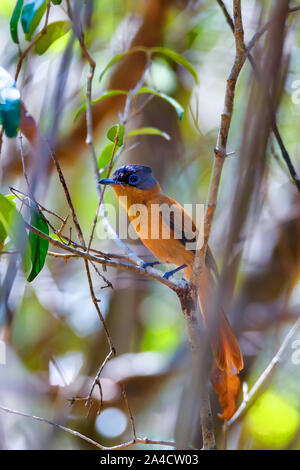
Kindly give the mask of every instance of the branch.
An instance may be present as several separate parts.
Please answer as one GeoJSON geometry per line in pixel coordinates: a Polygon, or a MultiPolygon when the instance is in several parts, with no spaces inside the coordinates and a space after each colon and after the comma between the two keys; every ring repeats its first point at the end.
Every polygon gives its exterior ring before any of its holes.
{"type": "Polygon", "coordinates": [[[214,426],[211,409],[208,387],[208,379],[207,366],[209,362],[207,359],[208,342],[201,329],[199,319],[196,309],[196,302],[194,301],[191,287],[189,284],[182,294],[178,294],[181,301],[182,308],[187,325],[189,339],[193,362],[193,375],[199,396],[201,425],[203,445],[203,450],[216,450],[216,445],[214,433],[214,426]]]}
{"type": "Polygon", "coordinates": [[[157,445],[174,447],[176,446],[175,442],[171,441],[155,440],[148,439],[147,437],[133,439],[127,442],[122,443],[118,445],[109,447],[104,446],[84,435],[72,429],[59,424],[45,418],[25,413],[12,409],[0,405],[0,410],[12,414],[28,418],[48,424],[68,433],[85,441],[101,450],[107,451],[112,450],[117,450],[127,448],[132,446],[136,444],[157,445]]]}
{"type": "MultiPolygon", "coordinates": [[[[100,371],[97,375],[91,389],[89,394],[86,400],[92,406],[91,398],[95,385],[97,384],[99,388],[100,392],[100,406],[102,403],[102,387],[100,381],[100,374],[104,367],[111,357],[115,355],[116,351],[114,346],[103,316],[99,307],[98,302],[99,302],[95,295],[89,264],[87,259],[84,259],[84,262],[89,286],[91,298],[94,304],[96,310],[101,322],[109,345],[110,351],[100,368],[100,371]]],[[[54,152],[50,152],[59,176],[60,181],[64,190],[66,198],[72,214],[73,221],[75,225],[78,235],[80,242],[86,252],[86,246],[82,230],[77,218],[76,214],[67,185],[57,158],[54,152]]],[[[108,286],[110,284],[108,280],[107,282],[108,286]]]]}
{"type": "Polygon", "coordinates": [[[51,7],[51,0],[47,0],[47,6],[44,25],[41,31],[36,35],[34,39],[30,44],[22,53],[19,45],[19,57],[16,69],[15,76],[15,81],[17,81],[23,62],[27,55],[30,51],[40,39],[40,38],[46,34],[48,25],[49,15],[51,7]]]}
{"type": "Polygon", "coordinates": [[[128,400],[125,388],[123,385],[122,395],[127,409],[130,420],[131,427],[133,436],[133,440],[136,442],[137,439],[135,422],[133,417],[132,413],[128,400]]]}
{"type": "MultiPolygon", "coordinates": [[[[300,180],[295,169],[288,152],[285,146],[278,128],[276,120],[276,116],[269,89],[265,89],[266,96],[268,107],[268,109],[271,121],[271,126],[273,133],[281,151],[283,159],[286,163],[292,179],[296,186],[298,191],[300,192],[300,180]]],[[[253,38],[250,40],[246,48],[247,56],[250,63],[253,69],[254,75],[260,84],[261,82],[260,72],[256,63],[253,57],[250,53],[251,50],[264,33],[266,32],[276,18],[274,17],[269,20],[264,26],[262,26],[258,32],[254,34],[253,38]]],[[[223,12],[230,29],[234,32],[234,24],[232,19],[223,1],[221,0],[217,0],[217,2],[221,8],[223,12]]],[[[296,12],[300,10],[300,6],[288,8],[288,13],[296,12]]]]}
{"type": "Polygon", "coordinates": [[[279,364],[286,349],[291,339],[296,332],[300,325],[300,317],[298,319],[286,336],[280,347],[275,355],[269,364],[246,396],[237,411],[227,423],[227,426],[231,426],[231,425],[241,418],[241,417],[251,404],[257,393],[278,364],[279,364]]]}
{"type": "Polygon", "coordinates": [[[223,166],[227,152],[227,143],[230,126],[232,118],[236,85],[240,73],[246,59],[242,18],[241,11],[241,0],[234,0],[234,29],[236,53],[234,63],[227,81],[224,104],[224,110],[221,116],[221,122],[216,145],[213,167],[210,183],[204,223],[204,235],[202,247],[196,252],[190,281],[197,293],[199,284],[205,262],[206,251],[217,202],[218,193],[223,166]]]}
{"type": "Polygon", "coordinates": [[[25,221],[26,227],[32,232],[44,239],[49,241],[52,245],[63,249],[68,252],[73,254],[74,257],[81,258],[89,261],[118,269],[129,271],[151,278],[165,285],[177,293],[186,287],[187,283],[185,280],[178,280],[173,278],[172,280],[164,278],[162,272],[152,267],[143,268],[134,264],[110,259],[106,257],[100,257],[84,251],[84,247],[74,248],[71,246],[61,242],[47,235],[25,221]]]}
{"type": "Polygon", "coordinates": [[[235,89],[238,77],[245,62],[246,58],[242,17],[241,8],[241,0],[233,0],[235,45],[236,51],[234,63],[227,81],[224,104],[224,110],[221,116],[221,121],[215,152],[213,168],[211,176],[204,223],[204,229],[203,244],[201,248],[196,250],[190,281],[190,294],[193,306],[187,308],[182,304],[188,324],[189,334],[191,344],[192,352],[194,351],[194,364],[200,367],[200,411],[201,417],[204,448],[208,449],[215,447],[215,442],[213,430],[213,424],[207,387],[208,375],[205,366],[205,357],[208,350],[207,338],[202,338],[202,344],[199,346],[199,339],[197,335],[197,328],[195,328],[196,316],[197,295],[201,277],[205,264],[206,252],[212,224],[217,202],[218,193],[223,166],[227,152],[227,141],[233,112],[235,89]]]}
{"type": "Polygon", "coordinates": [[[296,6],[294,7],[290,7],[288,10],[289,13],[297,12],[300,11],[300,6],[296,6]]]}
{"type": "MultiPolygon", "coordinates": [[[[118,236],[109,222],[106,215],[105,206],[103,201],[106,188],[106,185],[100,190],[99,184],[97,179],[96,184],[96,188],[98,193],[99,199],[98,205],[94,220],[89,243],[89,248],[90,248],[99,214],[99,212],[105,229],[120,247],[126,252],[128,257],[131,261],[139,266],[143,265],[143,260],[136,255],[118,236]]],[[[146,74],[151,64],[150,59],[149,51],[146,51],[147,58],[147,62],[142,76],[134,89],[130,91],[127,95],[124,109],[120,117],[120,124],[125,126],[133,116],[130,113],[133,99],[140,88],[143,86],[146,74]]],[[[107,177],[109,177],[116,159],[120,157],[121,153],[125,150],[125,143],[118,152],[116,152],[117,146],[117,140],[118,136],[116,136],[115,142],[110,161],[107,168],[107,177]]]]}

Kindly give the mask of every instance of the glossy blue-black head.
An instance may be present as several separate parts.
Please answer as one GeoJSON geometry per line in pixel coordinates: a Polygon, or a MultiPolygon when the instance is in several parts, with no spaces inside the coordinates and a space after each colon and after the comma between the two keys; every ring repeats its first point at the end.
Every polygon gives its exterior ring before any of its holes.
{"type": "Polygon", "coordinates": [[[152,171],[150,167],[136,164],[132,165],[126,165],[118,169],[113,173],[112,177],[103,179],[99,181],[100,184],[109,185],[125,185],[137,188],[137,189],[144,190],[150,189],[156,186],[157,182],[152,175],[152,171]]]}

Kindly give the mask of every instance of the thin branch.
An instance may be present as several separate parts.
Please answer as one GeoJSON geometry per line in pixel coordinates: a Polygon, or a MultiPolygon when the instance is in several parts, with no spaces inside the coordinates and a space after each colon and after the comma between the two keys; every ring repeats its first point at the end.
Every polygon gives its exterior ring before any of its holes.
{"type": "Polygon", "coordinates": [[[47,0],[47,6],[44,25],[41,31],[36,35],[34,39],[26,49],[22,53],[20,47],[19,48],[19,57],[16,69],[15,76],[15,81],[17,81],[23,62],[27,55],[40,39],[40,38],[46,34],[48,25],[49,17],[51,6],[51,0],[47,0]]]}
{"type": "MultiPolygon", "coordinates": [[[[25,193],[20,190],[15,188],[11,186],[9,186],[10,191],[21,201],[26,204],[30,207],[26,202],[29,198],[29,196],[25,193]],[[19,195],[23,196],[23,198],[22,199],[19,195]]],[[[66,223],[66,218],[67,220],[68,216],[65,218],[62,217],[58,214],[46,208],[39,203],[37,201],[37,204],[42,213],[44,211],[56,217],[57,218],[64,224],[66,223]]]]}
{"type": "Polygon", "coordinates": [[[93,403],[92,400],[92,394],[97,384],[99,388],[100,398],[100,402],[98,412],[98,414],[100,414],[103,404],[103,393],[102,386],[100,381],[100,377],[102,373],[105,366],[109,361],[115,353],[114,349],[111,348],[110,352],[108,354],[101,365],[93,381],[92,385],[88,394],[86,397],[78,397],[80,398],[75,397],[70,400],[71,405],[77,401],[85,401],[85,405],[89,407],[88,414],[89,414],[93,403]]]}
{"type": "MultiPolygon", "coordinates": [[[[92,83],[96,64],[86,47],[83,32],[81,28],[77,31],[74,24],[69,0],[67,0],[67,9],[68,15],[72,22],[74,27],[74,32],[77,37],[83,54],[90,66],[90,70],[87,79],[87,91],[86,95],[87,103],[86,117],[87,127],[87,135],[86,142],[90,147],[93,164],[97,191],[99,200],[88,246],[88,251],[90,250],[98,217],[99,211],[105,228],[113,237],[122,249],[124,249],[131,261],[138,265],[142,265],[143,261],[122,241],[119,238],[111,226],[106,216],[103,201],[104,194],[106,187],[100,190],[98,181],[99,175],[98,167],[93,137],[92,112],[92,83]]],[[[126,102],[124,113],[120,123],[125,124],[130,108],[132,98],[132,94],[129,92],[126,102]]],[[[142,85],[147,68],[145,70],[141,79],[134,90],[136,92],[142,85]]],[[[113,154],[106,174],[109,176],[114,162],[114,154],[113,154]]],[[[116,148],[114,150],[115,153],[116,148]]]]}
{"type": "Polygon", "coordinates": [[[136,430],[135,423],[130,406],[128,400],[126,392],[124,385],[123,388],[122,393],[124,400],[125,404],[127,409],[130,420],[132,430],[133,438],[134,442],[138,441],[137,440],[136,430]]]}
{"type": "Polygon", "coordinates": [[[241,11],[241,0],[234,0],[234,29],[236,53],[234,64],[227,81],[225,95],[224,110],[221,117],[221,123],[218,135],[213,167],[210,183],[204,223],[204,228],[203,245],[196,253],[190,280],[191,284],[194,285],[195,292],[197,292],[205,261],[206,251],[212,224],[217,202],[218,193],[223,166],[227,152],[227,142],[233,111],[236,84],[240,73],[246,59],[241,11]]]}
{"type": "MultiPolygon", "coordinates": [[[[136,255],[128,246],[128,245],[119,238],[109,222],[106,215],[105,206],[103,202],[104,194],[106,189],[105,185],[100,192],[98,181],[96,183],[99,200],[90,239],[89,248],[91,245],[99,213],[105,229],[113,240],[124,250],[131,261],[139,266],[143,265],[143,260],[136,255]]],[[[136,94],[144,84],[146,74],[151,64],[149,52],[146,49],[147,59],[147,63],[141,78],[133,90],[128,92],[123,112],[120,116],[120,124],[125,126],[135,114],[130,115],[133,100],[136,94]]],[[[125,144],[116,152],[118,136],[116,136],[115,143],[110,161],[107,170],[107,177],[110,176],[115,161],[125,149],[125,144]]]]}
{"type": "MultiPolygon", "coordinates": [[[[60,165],[56,156],[52,150],[51,155],[59,176],[60,181],[64,190],[67,201],[71,211],[73,220],[77,231],[80,242],[86,250],[86,246],[82,230],[77,218],[76,214],[67,185],[66,181],[63,175],[60,165]]],[[[102,324],[105,333],[110,349],[109,358],[116,353],[111,337],[102,314],[98,304],[98,299],[96,298],[91,275],[88,260],[84,258],[84,262],[92,301],[102,324]]],[[[102,397],[102,391],[100,383],[98,381],[101,395],[102,397]]],[[[92,395],[93,388],[90,393],[92,395]]]]}
{"type": "MultiPolygon", "coordinates": [[[[104,186],[99,197],[98,205],[94,219],[91,233],[88,245],[88,247],[87,251],[89,251],[93,240],[94,234],[98,219],[100,208],[103,201],[105,189],[106,187],[104,186]]],[[[107,177],[109,177],[113,166],[114,158],[117,152],[118,143],[119,135],[117,134],[115,138],[115,140],[114,144],[110,161],[107,170],[107,177]]],[[[97,166],[97,179],[96,183],[98,189],[99,186],[98,179],[99,175],[98,168],[97,166]]]]}
{"type": "Polygon", "coordinates": [[[234,32],[234,23],[232,19],[230,14],[229,13],[225,4],[224,4],[223,0],[217,0],[217,2],[223,11],[225,17],[227,22],[229,25],[232,31],[234,32]]]}
{"type": "Polygon", "coordinates": [[[56,155],[52,149],[50,149],[50,153],[55,166],[67,200],[68,204],[70,208],[73,220],[74,223],[78,234],[78,238],[79,238],[81,244],[85,247],[85,243],[82,231],[79,223],[77,217],[71,198],[70,193],[67,186],[66,181],[64,177],[59,163],[56,155]]]}
{"type": "MultiPolygon", "coordinates": [[[[272,99],[271,99],[269,90],[265,90],[269,113],[270,114],[272,130],[281,151],[283,159],[285,161],[291,176],[299,192],[300,192],[300,180],[291,159],[283,141],[277,125],[275,112],[272,99]]],[[[271,18],[266,24],[262,26],[258,32],[254,34],[253,38],[248,42],[246,49],[248,59],[253,69],[255,76],[259,83],[261,82],[260,72],[256,63],[253,57],[250,53],[251,50],[264,33],[266,32],[272,23],[276,18],[271,18]]],[[[234,34],[234,24],[232,19],[223,1],[221,0],[217,0],[217,2],[221,8],[228,24],[234,34]]],[[[300,10],[300,6],[288,8],[288,13],[296,12],[300,10]]]]}
{"type": "Polygon", "coordinates": [[[42,422],[48,424],[68,433],[85,441],[101,450],[105,450],[105,451],[122,449],[130,447],[136,444],[157,445],[175,447],[176,443],[172,441],[154,440],[148,439],[147,437],[141,438],[136,438],[136,440],[131,440],[127,442],[122,443],[118,445],[109,447],[104,446],[84,435],[83,434],[72,429],[59,424],[45,418],[25,413],[12,409],[0,405],[0,410],[1,410],[7,413],[16,415],[42,422]]]}
{"type": "Polygon", "coordinates": [[[85,43],[84,37],[84,33],[80,24],[75,25],[72,11],[69,0],[67,0],[67,12],[70,19],[73,25],[74,34],[77,38],[83,55],[89,64],[89,72],[87,77],[86,100],[87,101],[86,118],[87,131],[86,142],[90,149],[91,154],[94,168],[94,173],[96,184],[98,183],[98,169],[97,158],[94,144],[93,135],[92,108],[92,84],[94,76],[96,65],[95,61],[88,50],[85,43]]]}
{"type": "Polygon", "coordinates": [[[101,287],[101,289],[108,287],[112,289],[113,289],[113,286],[111,282],[102,274],[101,274],[99,270],[95,264],[96,263],[91,262],[91,264],[93,267],[95,271],[98,275],[106,284],[106,285],[101,287]]]}
{"type": "Polygon", "coordinates": [[[238,420],[250,406],[257,393],[278,364],[279,364],[286,349],[292,337],[293,337],[300,325],[300,317],[298,319],[286,336],[280,347],[274,357],[253,386],[250,391],[245,394],[243,401],[237,411],[227,423],[227,426],[230,426],[238,420]]]}
{"type": "Polygon", "coordinates": [[[291,13],[300,11],[300,4],[299,6],[289,7],[288,12],[291,13]]]}
{"type": "MultiPolygon", "coordinates": [[[[213,168],[210,181],[204,224],[203,244],[196,252],[194,260],[192,272],[190,278],[190,294],[193,306],[186,309],[185,316],[188,322],[189,336],[191,344],[192,352],[194,351],[194,366],[201,365],[200,374],[198,371],[200,383],[200,411],[202,426],[202,432],[204,449],[208,449],[215,448],[215,441],[213,427],[213,423],[207,386],[208,375],[205,366],[205,361],[203,357],[203,350],[201,355],[201,351],[195,327],[196,317],[195,313],[197,302],[197,295],[201,277],[205,264],[206,252],[216,206],[222,170],[227,152],[227,143],[229,131],[233,113],[235,89],[239,75],[246,59],[244,36],[241,7],[241,0],[233,0],[235,47],[236,51],[234,63],[227,81],[224,104],[224,110],[221,116],[221,121],[215,152],[213,168]]],[[[209,344],[202,344],[202,349],[207,350],[209,344]]],[[[185,307],[182,302],[183,310],[185,307]]]]}
{"type": "Polygon", "coordinates": [[[52,245],[63,249],[79,258],[82,258],[89,261],[118,269],[129,271],[154,279],[170,288],[177,293],[187,286],[187,282],[183,279],[179,280],[172,278],[168,279],[164,278],[162,272],[152,267],[148,267],[145,269],[135,264],[118,261],[94,255],[83,250],[83,247],[79,248],[74,248],[71,246],[63,243],[47,235],[25,221],[26,227],[32,232],[44,239],[49,241],[52,245]]]}

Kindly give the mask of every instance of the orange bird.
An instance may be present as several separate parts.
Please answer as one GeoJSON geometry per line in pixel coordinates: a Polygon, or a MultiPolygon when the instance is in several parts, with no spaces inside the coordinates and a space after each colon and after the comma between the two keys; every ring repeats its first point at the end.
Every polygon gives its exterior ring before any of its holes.
{"type": "MultiPolygon", "coordinates": [[[[164,275],[168,277],[182,268],[188,280],[191,274],[195,254],[195,250],[190,248],[191,242],[197,238],[197,228],[190,216],[178,202],[163,193],[159,184],[154,178],[150,166],[134,165],[127,165],[115,171],[111,178],[100,179],[100,184],[112,186],[120,203],[126,210],[133,227],[143,243],[159,261],[144,263],[144,267],[156,264],[160,262],[173,264],[178,267],[164,275]]],[[[223,412],[222,419],[229,419],[236,409],[235,402],[239,389],[239,380],[236,374],[243,368],[243,358],[236,338],[222,308],[219,313],[217,325],[213,325],[216,330],[211,334],[209,314],[215,289],[214,275],[217,278],[217,266],[210,248],[208,246],[206,257],[206,264],[200,282],[198,297],[202,315],[209,332],[211,346],[215,359],[215,363],[211,379],[215,390],[218,393],[223,412]]]]}

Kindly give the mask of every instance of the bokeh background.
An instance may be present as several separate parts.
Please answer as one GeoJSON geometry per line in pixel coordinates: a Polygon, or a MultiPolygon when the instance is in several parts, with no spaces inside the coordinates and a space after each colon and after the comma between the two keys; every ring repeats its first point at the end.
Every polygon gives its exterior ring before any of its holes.
{"type": "MultiPolygon", "coordinates": [[[[158,440],[174,440],[181,431],[181,414],[188,405],[185,400],[190,371],[190,356],[184,319],[176,295],[163,285],[139,276],[109,268],[105,274],[114,286],[110,290],[95,273],[94,284],[99,303],[118,354],[106,366],[102,375],[104,407],[98,416],[99,394],[95,389],[93,406],[88,417],[83,401],[70,406],[69,399],[75,396],[84,396],[108,351],[105,335],[91,299],[83,261],[74,259],[66,261],[49,256],[41,274],[30,285],[18,269],[8,299],[1,298],[1,334],[6,346],[6,364],[0,364],[0,403],[4,406],[47,418],[81,432],[108,447],[131,439],[130,421],[121,393],[124,384],[139,435],[158,440]]],[[[158,136],[139,136],[132,139],[133,146],[122,154],[117,166],[127,162],[150,165],[166,193],[182,203],[205,203],[223,105],[226,81],[234,60],[234,39],[216,0],[120,0],[78,1],[71,3],[84,24],[86,45],[97,63],[92,95],[97,98],[107,88],[130,89],[135,86],[145,65],[143,53],[129,56],[108,71],[99,84],[98,77],[112,57],[134,45],[165,46],[183,55],[197,70],[199,85],[185,68],[161,56],[154,56],[145,83],[175,98],[185,109],[182,122],[168,103],[155,96],[128,124],[127,130],[145,126],[157,127],[171,136],[170,142],[158,136]]],[[[251,387],[271,360],[286,334],[299,315],[300,293],[298,282],[299,236],[299,194],[292,182],[272,134],[269,141],[256,202],[244,209],[249,216],[231,255],[241,257],[232,296],[224,305],[239,340],[246,362],[240,378],[251,387]]],[[[27,108],[57,152],[84,235],[89,237],[97,206],[97,196],[90,153],[85,142],[86,131],[84,114],[74,123],[74,113],[85,101],[88,66],[70,30],[41,56],[32,51],[25,60],[17,84],[27,108]]],[[[300,403],[299,396],[300,358],[297,353],[300,330],[287,347],[282,360],[245,415],[227,431],[227,447],[233,449],[300,449],[300,403]]],[[[247,125],[245,115],[253,79],[250,65],[246,62],[238,82],[228,148],[229,155],[225,163],[210,244],[220,267],[224,266],[224,256],[239,175],[239,161],[247,125]]],[[[300,80],[300,11],[289,15],[284,47],[278,99],[277,121],[284,142],[296,167],[300,169],[299,104],[295,96],[296,80],[300,80]]],[[[70,449],[93,448],[86,443],[47,425],[1,412],[0,427],[0,447],[4,449],[70,449]]],[[[10,185],[26,192],[18,139],[4,138],[0,162],[1,194],[8,194],[10,185]]],[[[123,97],[102,101],[92,109],[97,157],[108,142],[106,132],[111,125],[117,123],[124,104],[123,97]]],[[[38,202],[65,217],[70,213],[57,175],[50,164],[43,172],[37,191],[38,202]]],[[[9,22],[15,3],[11,0],[0,0],[0,65],[14,76],[19,49],[9,36],[9,22]]],[[[246,42],[269,18],[273,2],[264,0],[243,0],[242,5],[246,42]]],[[[224,431],[217,415],[220,410],[216,395],[211,392],[218,447],[224,446],[224,431]]],[[[67,19],[65,0],[51,8],[49,22],[67,19]]],[[[122,252],[114,242],[96,237],[93,246],[104,251],[122,252]]],[[[36,166],[29,144],[24,138],[26,164],[30,175],[36,166]]],[[[199,423],[190,421],[192,444],[200,446],[199,423]]],[[[3,285],[9,262],[9,255],[0,257],[0,280],[3,285]]],[[[146,261],[152,257],[137,241],[132,247],[146,261]]],[[[106,191],[104,202],[117,205],[112,191],[106,191]]],[[[264,35],[255,49],[259,59],[264,48],[264,35]]],[[[24,35],[19,33],[21,48],[27,47],[24,35]]],[[[226,1],[227,8],[232,14],[232,1],[226,1]]],[[[101,233],[101,219],[96,233],[101,233]]]]}

